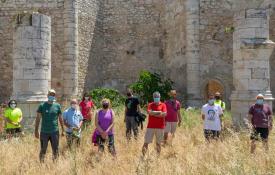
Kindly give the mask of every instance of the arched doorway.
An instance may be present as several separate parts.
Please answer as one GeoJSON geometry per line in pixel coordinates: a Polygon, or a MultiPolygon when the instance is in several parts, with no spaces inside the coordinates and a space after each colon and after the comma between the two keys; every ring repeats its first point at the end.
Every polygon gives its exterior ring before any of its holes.
{"type": "Polygon", "coordinates": [[[205,87],[204,92],[204,99],[207,100],[208,98],[208,94],[212,93],[213,94],[217,93],[215,92],[220,92],[223,97],[224,97],[225,93],[224,95],[225,90],[224,87],[220,81],[211,79],[211,80],[208,81],[205,87]]]}

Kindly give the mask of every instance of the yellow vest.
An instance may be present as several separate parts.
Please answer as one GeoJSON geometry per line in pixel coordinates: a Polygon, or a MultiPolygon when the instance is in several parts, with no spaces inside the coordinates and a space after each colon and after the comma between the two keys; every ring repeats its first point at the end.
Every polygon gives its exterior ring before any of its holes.
{"type": "Polygon", "coordinates": [[[214,104],[220,106],[224,111],[225,109],[225,102],[224,102],[221,100],[215,100],[214,104]]]}

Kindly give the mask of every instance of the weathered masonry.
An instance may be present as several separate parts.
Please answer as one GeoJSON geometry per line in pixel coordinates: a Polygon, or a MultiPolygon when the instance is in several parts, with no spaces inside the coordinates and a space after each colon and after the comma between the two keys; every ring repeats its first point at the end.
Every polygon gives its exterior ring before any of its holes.
{"type": "Polygon", "coordinates": [[[58,101],[65,103],[72,97],[79,97],[84,91],[99,87],[110,87],[115,88],[123,92],[127,86],[136,80],[140,70],[146,70],[161,73],[175,82],[175,86],[185,105],[198,106],[204,104],[208,93],[220,91],[229,108],[231,105],[235,126],[243,126],[249,104],[253,103],[256,93],[262,93],[267,95],[269,102],[273,100],[272,95],[275,91],[275,54],[273,50],[275,38],[275,1],[269,0],[254,1],[250,0],[123,0],[0,0],[0,100],[5,101],[11,98],[17,98],[30,125],[33,120],[37,104],[45,100],[48,88],[53,88],[57,91],[58,101]]]}

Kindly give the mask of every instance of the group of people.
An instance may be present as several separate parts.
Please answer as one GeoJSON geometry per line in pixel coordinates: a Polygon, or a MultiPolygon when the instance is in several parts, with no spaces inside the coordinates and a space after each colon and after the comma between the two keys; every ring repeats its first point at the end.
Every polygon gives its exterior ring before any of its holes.
{"type": "MultiPolygon", "coordinates": [[[[111,103],[109,99],[103,99],[100,106],[97,110],[89,94],[85,93],[80,103],[75,99],[70,100],[70,107],[66,109],[62,113],[61,105],[56,102],[56,92],[52,88],[48,93],[48,100],[40,104],[37,110],[37,115],[35,121],[35,137],[40,140],[40,152],[39,157],[41,162],[44,162],[45,155],[47,150],[48,143],[50,140],[54,160],[58,157],[59,147],[59,136],[66,136],[67,144],[69,148],[79,145],[81,140],[81,131],[91,125],[94,115],[95,129],[92,134],[92,141],[98,148],[98,152],[103,152],[106,141],[108,144],[108,151],[114,156],[116,156],[114,129],[115,120],[116,116],[111,107],[111,103]],[[38,130],[41,122],[40,131],[38,130]],[[61,128],[61,133],[58,129],[61,128]]],[[[144,138],[144,143],[142,149],[142,154],[145,155],[148,149],[148,145],[153,142],[154,136],[156,139],[156,150],[159,155],[161,151],[161,147],[166,145],[171,135],[171,142],[174,137],[177,127],[181,125],[182,121],[181,110],[181,104],[177,99],[177,95],[176,90],[172,90],[168,93],[170,98],[163,102],[161,100],[161,95],[158,91],[153,93],[153,102],[149,103],[147,107],[148,122],[144,138]]],[[[256,96],[256,102],[248,111],[250,124],[252,130],[251,139],[251,152],[253,153],[256,146],[255,142],[260,135],[266,149],[268,149],[268,137],[269,133],[272,128],[272,113],[270,107],[264,103],[264,96],[260,94],[256,96]]],[[[221,95],[218,91],[217,93],[208,95],[208,101],[201,109],[202,118],[204,125],[204,136],[207,141],[218,140],[223,127],[222,119],[225,109],[225,102],[222,102],[221,95]]],[[[127,92],[127,98],[125,102],[125,107],[124,120],[126,127],[126,137],[129,141],[134,134],[134,139],[138,139],[139,129],[139,122],[138,118],[142,113],[139,99],[133,95],[133,92],[129,89],[127,92]]],[[[5,130],[8,135],[16,135],[22,133],[21,124],[23,114],[15,100],[10,100],[7,107],[3,113],[2,117],[5,121],[5,130]]]]}

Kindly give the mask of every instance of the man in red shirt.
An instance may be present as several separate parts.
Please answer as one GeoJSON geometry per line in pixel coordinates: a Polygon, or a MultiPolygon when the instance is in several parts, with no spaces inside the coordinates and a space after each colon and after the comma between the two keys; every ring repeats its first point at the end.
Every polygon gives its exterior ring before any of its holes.
{"type": "Polygon", "coordinates": [[[167,109],[167,114],[165,118],[165,122],[164,137],[164,145],[167,144],[168,136],[169,132],[170,134],[171,132],[173,139],[176,131],[177,125],[180,126],[181,124],[181,115],[180,110],[181,106],[180,102],[176,99],[176,90],[171,90],[169,94],[170,98],[169,100],[165,101],[165,102],[167,109]]]}
{"type": "Polygon", "coordinates": [[[159,155],[161,151],[161,143],[163,140],[164,131],[165,125],[165,117],[167,112],[165,103],[162,103],[160,100],[160,93],[158,92],[154,92],[153,94],[154,102],[153,102],[148,105],[148,109],[147,111],[149,115],[149,119],[147,129],[145,135],[145,139],[144,144],[142,150],[143,155],[145,155],[148,149],[149,142],[150,143],[152,143],[154,135],[156,138],[157,151],[159,155]]]}

